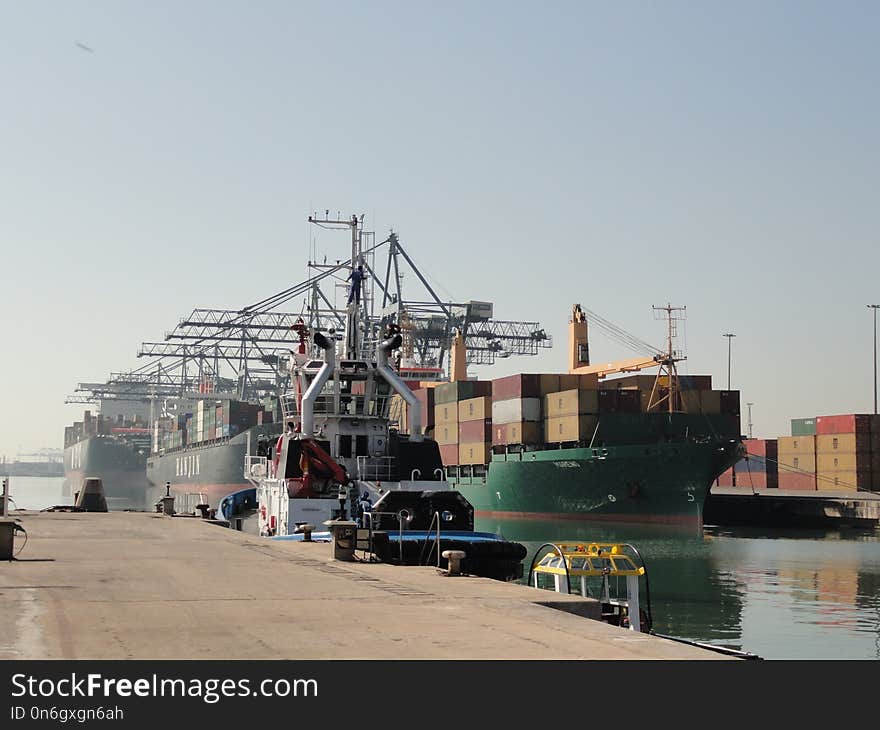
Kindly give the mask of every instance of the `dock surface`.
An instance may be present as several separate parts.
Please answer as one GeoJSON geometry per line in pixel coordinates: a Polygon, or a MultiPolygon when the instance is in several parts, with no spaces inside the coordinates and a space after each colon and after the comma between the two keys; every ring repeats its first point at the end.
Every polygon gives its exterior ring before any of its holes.
{"type": "MultiPolygon", "coordinates": [[[[5,630],[0,633],[0,659],[393,659],[729,659],[715,652],[615,627],[571,612],[594,613],[599,606],[591,601],[482,578],[444,576],[435,568],[334,561],[330,544],[266,540],[195,519],[144,513],[34,513],[18,515],[29,536],[16,561],[0,563],[0,613],[5,617],[5,630]]],[[[24,543],[19,534],[15,550],[24,543]]]]}

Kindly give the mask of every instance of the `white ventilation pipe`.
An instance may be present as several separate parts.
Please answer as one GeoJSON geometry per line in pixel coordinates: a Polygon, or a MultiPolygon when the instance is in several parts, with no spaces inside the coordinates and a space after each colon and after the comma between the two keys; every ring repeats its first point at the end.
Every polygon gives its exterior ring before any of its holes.
{"type": "Polygon", "coordinates": [[[313,341],[320,347],[324,349],[324,363],[307,390],[303,397],[302,402],[301,432],[303,436],[314,437],[314,405],[318,396],[335,369],[335,342],[316,331],[313,336],[313,341]]]}
{"type": "Polygon", "coordinates": [[[398,334],[380,343],[377,353],[377,369],[380,374],[401,396],[408,403],[410,441],[418,442],[423,441],[421,404],[413,392],[388,364],[388,356],[390,352],[400,346],[402,339],[402,335],[398,334]]]}

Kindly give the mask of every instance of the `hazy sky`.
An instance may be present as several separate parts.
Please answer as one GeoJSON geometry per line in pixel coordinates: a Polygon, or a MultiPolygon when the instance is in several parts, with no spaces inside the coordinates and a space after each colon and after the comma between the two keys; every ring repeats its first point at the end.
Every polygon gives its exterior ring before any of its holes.
{"type": "MultiPolygon", "coordinates": [[[[0,241],[2,245],[3,412],[0,421],[0,455],[61,446],[64,426],[82,416],[83,406],[63,405],[77,384],[143,364],[135,355],[140,341],[157,341],[194,307],[240,308],[305,278],[310,236],[304,218],[315,209],[362,213],[382,237],[391,227],[446,297],[494,301],[497,319],[539,320],[557,343],[538,358],[500,361],[493,373],[564,370],[570,305],[578,301],[649,342],[662,342],[663,330],[650,307],[668,302],[688,307],[679,347],[687,351],[686,373],[712,374],[718,387],[727,385],[727,341],[721,333],[734,332],[732,384],[752,406],[755,436],[786,434],[792,417],[873,410],[872,314],[864,305],[877,302],[880,37],[880,4],[843,2],[538,3],[50,2],[0,0],[0,241]]],[[[595,361],[632,355],[597,334],[590,346],[595,361]]],[[[319,251],[345,252],[345,234],[320,234],[319,251]]]]}

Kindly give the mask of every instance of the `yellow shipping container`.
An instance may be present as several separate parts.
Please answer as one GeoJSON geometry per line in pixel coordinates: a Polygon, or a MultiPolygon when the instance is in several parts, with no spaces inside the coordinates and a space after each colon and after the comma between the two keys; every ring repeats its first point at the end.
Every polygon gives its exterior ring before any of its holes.
{"type": "Polygon", "coordinates": [[[492,415],[492,400],[491,396],[483,396],[460,401],[458,404],[458,422],[491,419],[492,415]]]}
{"type": "Polygon", "coordinates": [[[552,393],[545,396],[545,414],[546,418],[586,414],[598,414],[598,390],[582,390],[576,389],[552,393]]]}
{"type": "Polygon", "coordinates": [[[459,464],[465,465],[484,464],[489,464],[491,457],[491,443],[477,442],[472,443],[459,444],[459,464]]]}
{"type": "Polygon", "coordinates": [[[435,437],[438,445],[443,445],[458,444],[458,427],[457,423],[435,424],[435,437]]]}
{"type": "Polygon", "coordinates": [[[870,471],[866,470],[862,471],[850,470],[829,470],[825,471],[817,472],[817,485],[818,491],[855,491],[859,489],[866,490],[870,490],[872,486],[872,476],[870,471]]]}
{"type": "Polygon", "coordinates": [[[834,471],[869,471],[872,465],[870,452],[858,452],[854,453],[841,451],[834,453],[818,453],[816,457],[816,464],[817,472],[834,471]]]}
{"type": "Polygon", "coordinates": [[[545,440],[549,443],[556,443],[573,441],[590,440],[594,434],[598,420],[596,416],[584,415],[573,415],[549,418],[545,420],[544,425],[545,440]]]}
{"type": "Polygon", "coordinates": [[[824,454],[851,453],[863,452],[868,453],[871,451],[871,441],[870,434],[866,433],[842,433],[840,434],[824,434],[816,436],[816,450],[817,454],[824,454]]]}
{"type": "Polygon", "coordinates": [[[778,463],[778,470],[780,473],[787,471],[815,473],[816,469],[816,454],[804,451],[795,453],[779,453],[777,457],[778,463]]]}
{"type": "Polygon", "coordinates": [[[780,436],[777,440],[778,450],[778,455],[789,454],[797,455],[804,454],[816,454],[816,436],[809,435],[807,436],[798,436],[784,437],[780,436]]]}
{"type": "Polygon", "coordinates": [[[451,402],[449,403],[439,404],[435,405],[435,424],[455,424],[457,427],[458,421],[458,402],[451,402]]]}

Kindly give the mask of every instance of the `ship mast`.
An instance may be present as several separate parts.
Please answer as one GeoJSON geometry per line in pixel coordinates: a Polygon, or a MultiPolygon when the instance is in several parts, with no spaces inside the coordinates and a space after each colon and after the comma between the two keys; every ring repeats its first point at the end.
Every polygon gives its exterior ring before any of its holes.
{"type": "Polygon", "coordinates": [[[677,321],[685,319],[686,307],[674,307],[669,303],[664,307],[653,306],[656,318],[665,318],[667,322],[667,350],[659,357],[660,368],[654,382],[649,400],[648,411],[658,409],[665,401],[667,412],[686,411],[686,406],[680,395],[680,388],[677,370],[675,363],[686,359],[673,349],[673,339],[677,334],[677,321]],[[665,393],[661,395],[660,381],[664,374],[668,377],[668,388],[665,393]]]}
{"type": "MultiPolygon", "coordinates": [[[[352,287],[359,285],[361,287],[360,296],[347,305],[346,311],[345,334],[345,358],[350,359],[359,359],[361,349],[358,337],[358,322],[360,318],[361,308],[366,306],[365,281],[363,280],[358,283],[352,280],[352,287]]],[[[309,216],[308,221],[313,224],[335,226],[348,226],[351,231],[351,243],[350,276],[358,266],[365,264],[362,250],[361,225],[357,215],[352,214],[351,218],[347,220],[325,218],[321,220],[315,216],[309,216]]]]}

